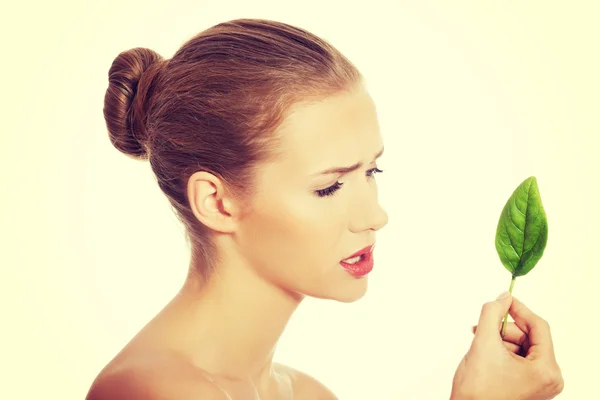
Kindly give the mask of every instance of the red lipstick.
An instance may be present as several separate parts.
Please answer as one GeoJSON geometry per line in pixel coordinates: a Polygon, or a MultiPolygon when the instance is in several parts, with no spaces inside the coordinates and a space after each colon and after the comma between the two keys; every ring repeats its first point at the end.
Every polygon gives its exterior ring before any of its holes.
{"type": "Polygon", "coordinates": [[[374,247],[374,244],[361,249],[343,260],[347,261],[356,257],[361,257],[358,261],[354,263],[348,263],[340,260],[340,265],[348,272],[352,275],[356,277],[361,277],[369,273],[373,268],[373,255],[372,251],[374,247]]]}

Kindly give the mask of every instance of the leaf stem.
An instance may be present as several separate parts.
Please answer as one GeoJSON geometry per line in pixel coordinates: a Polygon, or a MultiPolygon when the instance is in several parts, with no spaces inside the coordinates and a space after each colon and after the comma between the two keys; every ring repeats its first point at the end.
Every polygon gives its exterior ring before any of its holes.
{"type": "MultiPolygon", "coordinates": [[[[505,335],[505,330],[509,313],[508,310],[504,318],[504,320],[502,326],[501,335],[503,339],[505,335]]],[[[509,293],[513,294],[512,293],[512,292],[516,278],[513,274],[509,290],[509,293]]]]}

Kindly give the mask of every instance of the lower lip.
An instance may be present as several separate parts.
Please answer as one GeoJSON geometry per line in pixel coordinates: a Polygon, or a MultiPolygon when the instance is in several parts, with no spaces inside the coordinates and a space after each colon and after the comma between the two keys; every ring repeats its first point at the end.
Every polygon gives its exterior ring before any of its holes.
{"type": "Polygon", "coordinates": [[[353,264],[349,264],[342,261],[341,260],[340,264],[344,269],[352,275],[356,277],[361,277],[367,275],[373,268],[374,263],[373,260],[373,256],[372,252],[368,252],[363,255],[362,259],[358,262],[353,264]]]}

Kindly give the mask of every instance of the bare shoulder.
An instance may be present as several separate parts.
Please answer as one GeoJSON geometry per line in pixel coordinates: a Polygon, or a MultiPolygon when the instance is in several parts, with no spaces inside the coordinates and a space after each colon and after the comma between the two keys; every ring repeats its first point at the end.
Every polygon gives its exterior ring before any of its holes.
{"type": "Polygon", "coordinates": [[[85,400],[232,400],[204,374],[174,355],[164,354],[155,354],[150,356],[131,358],[107,367],[100,373],[93,383],[87,395],[85,400]]]}
{"type": "Polygon", "coordinates": [[[327,387],[322,383],[313,377],[305,373],[285,365],[278,363],[274,363],[274,367],[276,371],[290,378],[293,389],[296,398],[300,400],[339,400],[337,396],[327,387]]]}

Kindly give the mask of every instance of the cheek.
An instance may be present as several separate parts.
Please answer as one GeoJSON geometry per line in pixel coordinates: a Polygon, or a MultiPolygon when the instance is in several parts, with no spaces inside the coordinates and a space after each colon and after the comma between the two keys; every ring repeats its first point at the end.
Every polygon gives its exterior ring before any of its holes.
{"type": "Polygon", "coordinates": [[[263,203],[256,211],[251,220],[247,222],[248,228],[246,235],[247,245],[261,266],[280,276],[286,276],[291,279],[319,275],[328,269],[341,256],[340,252],[347,251],[343,247],[342,238],[347,230],[347,222],[343,208],[330,199],[313,199],[308,196],[297,195],[292,199],[279,198],[278,200],[263,203]]]}

